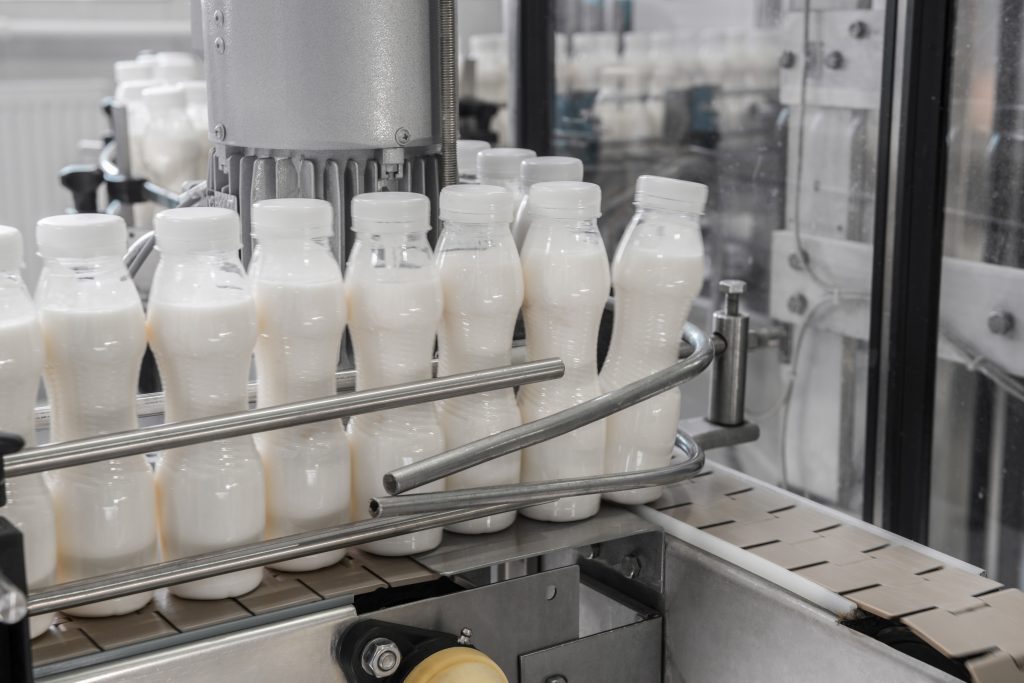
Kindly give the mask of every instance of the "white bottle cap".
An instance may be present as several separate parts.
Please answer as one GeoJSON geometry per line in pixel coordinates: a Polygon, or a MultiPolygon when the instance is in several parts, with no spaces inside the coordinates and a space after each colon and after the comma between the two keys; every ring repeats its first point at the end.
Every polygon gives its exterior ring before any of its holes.
{"type": "Polygon", "coordinates": [[[215,251],[236,251],[241,248],[240,231],[240,221],[238,215],[229,209],[213,207],[189,207],[165,210],[155,215],[154,222],[157,248],[164,253],[180,254],[215,251]]]}
{"type": "Polygon", "coordinates": [[[511,223],[513,217],[512,194],[502,187],[487,185],[450,185],[441,190],[439,202],[439,215],[441,220],[470,223],[511,223]]]}
{"type": "Polygon", "coordinates": [[[531,150],[520,148],[495,148],[480,151],[477,156],[477,174],[481,181],[485,179],[514,180],[520,178],[520,166],[524,159],[536,157],[536,153],[531,150]]]}
{"type": "Polygon", "coordinates": [[[153,77],[171,84],[183,81],[196,79],[196,59],[192,54],[185,52],[160,52],[155,55],[153,71],[153,77]]]}
{"type": "Polygon", "coordinates": [[[142,80],[133,80],[120,83],[117,87],[115,93],[115,99],[124,104],[129,104],[142,102],[143,98],[143,92],[148,89],[159,85],[159,82],[151,79],[144,79],[142,80]]]}
{"type": "Polygon", "coordinates": [[[457,140],[457,162],[458,172],[463,175],[476,174],[477,168],[477,154],[482,150],[491,148],[490,143],[480,140],[457,140]]]}
{"type": "Polygon", "coordinates": [[[538,182],[567,181],[582,181],[584,170],[582,161],[574,157],[560,156],[544,156],[522,160],[521,165],[521,178],[525,187],[529,187],[538,182]]]}
{"type": "Polygon", "coordinates": [[[115,83],[120,84],[128,81],[137,80],[146,80],[152,78],[152,68],[150,64],[142,63],[135,60],[123,60],[114,62],[114,71],[115,83]]]}
{"type": "Polygon", "coordinates": [[[19,270],[24,266],[23,253],[23,243],[20,231],[12,227],[0,225],[0,272],[14,272],[19,270]]]}
{"type": "Polygon", "coordinates": [[[279,198],[260,201],[252,205],[251,222],[253,236],[259,239],[286,238],[314,238],[327,237],[333,235],[333,210],[330,203],[323,200],[300,198],[279,198]]]}
{"type": "Polygon", "coordinates": [[[688,181],[648,175],[644,175],[639,177],[636,183],[635,202],[641,208],[660,209],[703,215],[708,197],[708,188],[705,184],[688,181]]]}
{"type": "Polygon", "coordinates": [[[421,194],[406,192],[374,192],[357,195],[351,202],[352,228],[355,232],[373,233],[377,234],[390,233],[428,232],[430,228],[430,203],[427,197],[421,194]]]}
{"type": "Polygon", "coordinates": [[[143,99],[147,107],[151,113],[172,111],[176,109],[180,110],[184,110],[186,105],[186,101],[184,89],[179,85],[157,85],[143,90],[143,99]]]}
{"type": "Polygon", "coordinates": [[[594,219],[601,215],[601,191],[599,186],[592,183],[567,181],[539,182],[529,189],[529,206],[531,214],[535,217],[594,219]]]}
{"type": "Polygon", "coordinates": [[[114,215],[89,213],[78,213],[53,216],[41,219],[36,226],[36,241],[40,256],[44,258],[86,258],[102,256],[120,256],[124,254],[127,244],[127,229],[123,219],[114,215]]]}
{"type": "Polygon", "coordinates": [[[205,106],[207,103],[207,89],[206,82],[201,80],[184,81],[180,84],[185,93],[187,105],[200,105],[205,106]]]}

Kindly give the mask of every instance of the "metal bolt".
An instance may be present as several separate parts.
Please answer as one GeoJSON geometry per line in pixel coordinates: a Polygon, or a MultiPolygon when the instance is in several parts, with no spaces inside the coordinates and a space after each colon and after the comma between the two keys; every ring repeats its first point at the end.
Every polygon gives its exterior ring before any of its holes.
{"type": "Polygon", "coordinates": [[[395,137],[396,142],[401,146],[405,145],[409,142],[411,138],[411,134],[407,129],[403,127],[396,130],[395,137]]]}
{"type": "Polygon", "coordinates": [[[808,299],[802,294],[795,294],[790,296],[787,302],[787,307],[789,311],[798,315],[802,315],[806,312],[808,305],[808,299]]]}
{"type": "Polygon", "coordinates": [[[565,676],[559,675],[554,675],[548,677],[544,683],[569,683],[565,676]]]}
{"type": "Polygon", "coordinates": [[[987,322],[989,331],[993,334],[1003,336],[1008,335],[1015,328],[1015,319],[1012,313],[1005,311],[993,311],[988,315],[987,322]]]}
{"type": "Polygon", "coordinates": [[[844,63],[844,56],[838,51],[832,51],[825,56],[825,66],[832,69],[840,69],[844,63]]]}
{"type": "Polygon", "coordinates": [[[728,279],[720,281],[719,290],[725,294],[726,313],[729,315],[739,315],[739,310],[740,296],[746,291],[746,285],[745,281],[736,279],[728,279]]]}
{"type": "Polygon", "coordinates": [[[632,553],[623,558],[621,567],[623,575],[627,578],[630,579],[636,578],[640,573],[641,569],[641,564],[638,557],[632,553]]]}
{"type": "Polygon", "coordinates": [[[374,638],[363,649],[361,658],[363,670],[368,674],[376,678],[384,678],[391,675],[397,668],[401,661],[401,653],[396,644],[387,638],[374,638]]]}
{"type": "Polygon", "coordinates": [[[462,628],[459,637],[457,638],[457,642],[459,645],[466,646],[471,643],[472,633],[471,629],[467,628],[462,628]]]}
{"type": "Polygon", "coordinates": [[[851,37],[858,39],[864,38],[868,35],[869,29],[868,25],[862,21],[855,21],[850,24],[848,31],[851,37]]]}
{"type": "Polygon", "coordinates": [[[214,46],[218,54],[223,54],[225,50],[225,43],[222,37],[216,37],[214,41],[214,46]]]}
{"type": "Polygon", "coordinates": [[[592,544],[582,553],[585,559],[592,560],[600,556],[601,550],[600,544],[592,544]]]}
{"type": "Polygon", "coordinates": [[[223,141],[226,137],[226,130],[224,124],[217,124],[214,128],[213,132],[215,137],[218,141],[223,141]]]}
{"type": "Polygon", "coordinates": [[[779,67],[786,69],[792,68],[796,64],[797,56],[793,51],[787,50],[780,55],[779,62],[779,67]]]}
{"type": "Polygon", "coordinates": [[[214,11],[213,18],[214,24],[218,27],[222,26],[224,17],[222,11],[218,9],[214,11]]]}
{"type": "Polygon", "coordinates": [[[799,254],[795,253],[791,253],[788,258],[788,262],[790,266],[793,270],[800,271],[804,268],[803,262],[799,254]]]}

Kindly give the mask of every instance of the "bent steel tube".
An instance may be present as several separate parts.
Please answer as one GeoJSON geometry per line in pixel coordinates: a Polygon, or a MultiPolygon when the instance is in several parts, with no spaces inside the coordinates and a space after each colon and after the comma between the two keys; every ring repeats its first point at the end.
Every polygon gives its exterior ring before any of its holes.
{"type": "Polygon", "coordinates": [[[688,323],[682,337],[695,349],[691,355],[666,369],[616,390],[541,419],[495,434],[398,469],[384,475],[383,483],[386,493],[393,495],[400,494],[512,452],[562,435],[657,395],[700,374],[714,359],[714,347],[708,336],[696,326],[688,323]]]}
{"type": "Polygon", "coordinates": [[[704,451],[694,439],[681,431],[676,437],[676,444],[687,456],[683,461],[661,468],[624,473],[533,483],[472,488],[443,492],[373,498],[370,503],[371,514],[376,517],[419,514],[503,504],[515,504],[521,508],[565,497],[603,493],[670,484],[683,480],[700,472],[705,462],[704,451]]]}
{"type": "Polygon", "coordinates": [[[465,373],[389,387],[206,418],[180,422],[37,447],[6,457],[4,461],[6,476],[13,477],[111,459],[289,427],[486,391],[562,377],[565,365],[557,358],[512,366],[465,373]]]}
{"type": "Polygon", "coordinates": [[[402,519],[373,519],[311,532],[306,532],[234,548],[197,555],[52,586],[30,594],[28,600],[29,614],[33,615],[65,609],[103,600],[125,596],[169,586],[347,547],[508,511],[515,509],[516,505],[499,505],[490,507],[445,512],[402,519]]]}

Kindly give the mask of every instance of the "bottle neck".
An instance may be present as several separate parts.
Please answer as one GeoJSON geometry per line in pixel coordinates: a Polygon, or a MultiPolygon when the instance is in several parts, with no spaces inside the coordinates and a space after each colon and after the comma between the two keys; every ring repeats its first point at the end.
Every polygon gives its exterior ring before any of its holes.
{"type": "Polygon", "coordinates": [[[103,255],[105,256],[82,257],[71,258],[65,257],[44,257],[44,266],[50,275],[58,274],[80,276],[96,276],[104,274],[127,272],[121,256],[114,255],[103,255]]]}
{"type": "Polygon", "coordinates": [[[642,219],[660,219],[677,224],[691,226],[700,226],[701,214],[690,211],[684,211],[656,206],[652,206],[634,202],[636,209],[636,216],[642,219]]]}

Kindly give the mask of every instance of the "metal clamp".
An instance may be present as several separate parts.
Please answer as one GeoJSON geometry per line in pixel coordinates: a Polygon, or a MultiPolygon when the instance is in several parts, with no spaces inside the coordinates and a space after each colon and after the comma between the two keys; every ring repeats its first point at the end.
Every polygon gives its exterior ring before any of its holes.
{"type": "Polygon", "coordinates": [[[740,298],[746,288],[746,283],[740,280],[722,280],[718,286],[725,295],[725,307],[713,313],[713,333],[725,342],[725,351],[715,359],[711,373],[711,388],[707,420],[713,423],[725,426],[738,426],[745,422],[744,414],[749,322],[749,316],[739,311],[740,298]]]}

